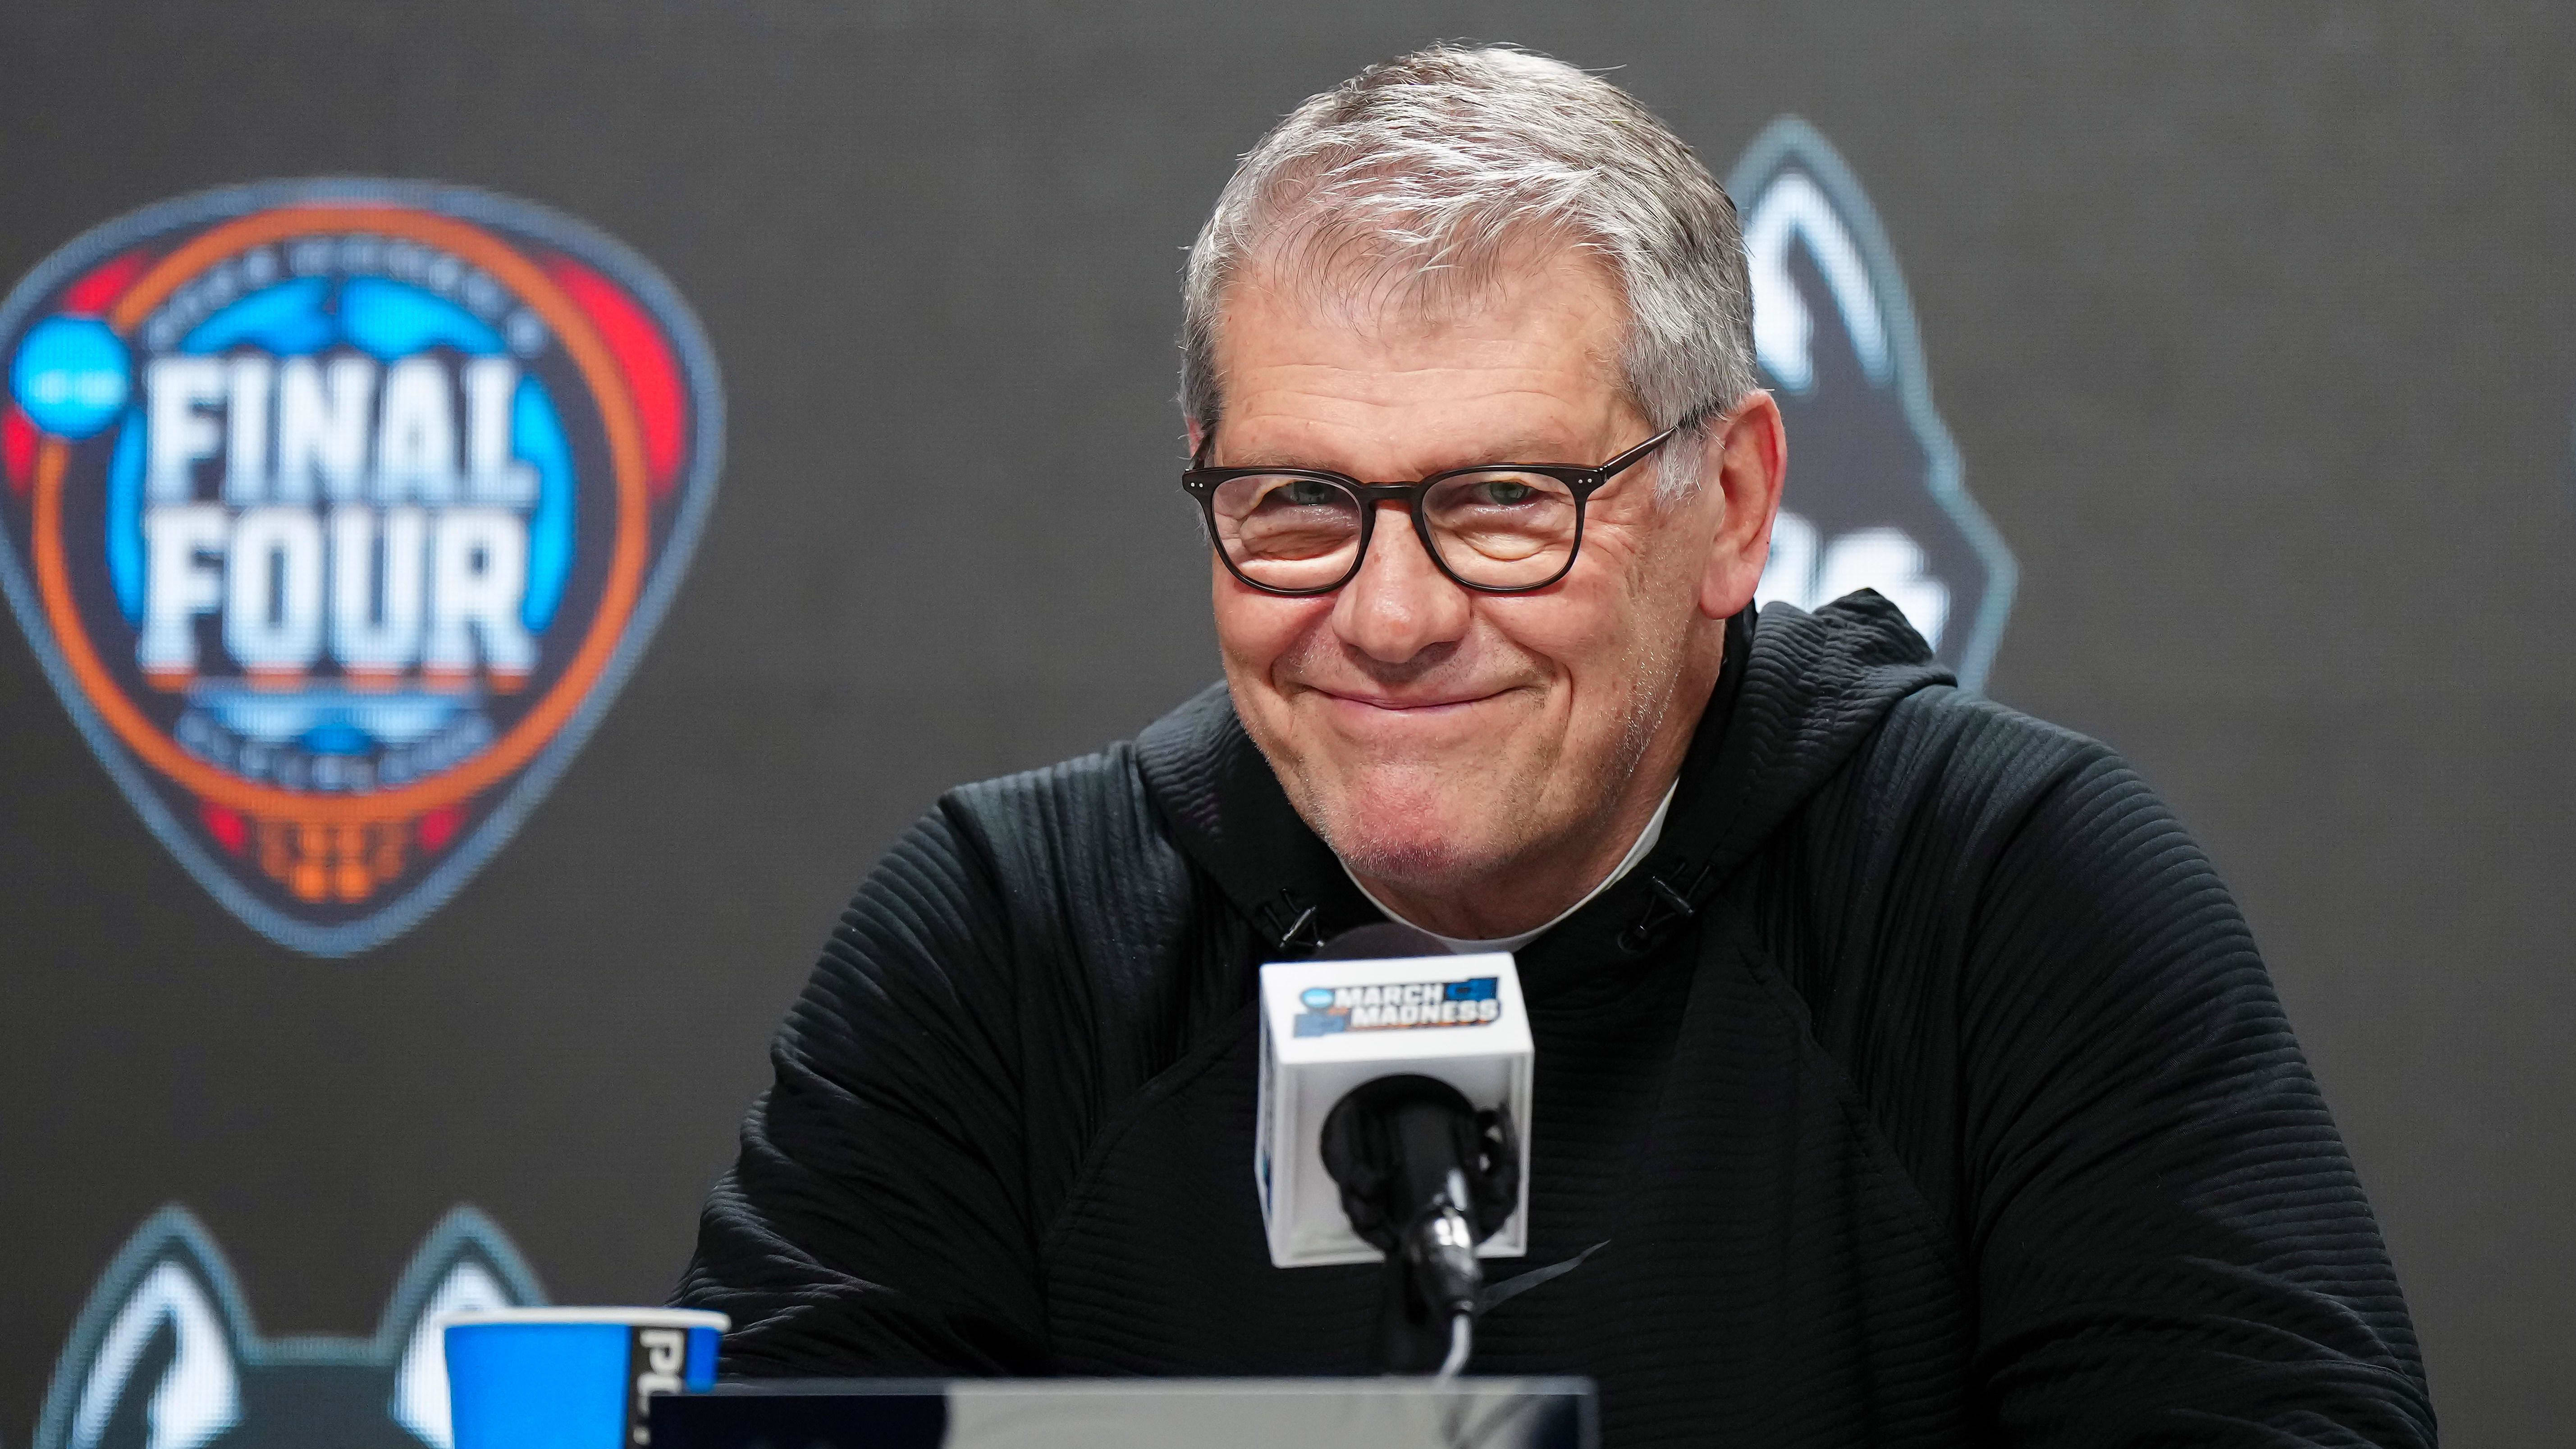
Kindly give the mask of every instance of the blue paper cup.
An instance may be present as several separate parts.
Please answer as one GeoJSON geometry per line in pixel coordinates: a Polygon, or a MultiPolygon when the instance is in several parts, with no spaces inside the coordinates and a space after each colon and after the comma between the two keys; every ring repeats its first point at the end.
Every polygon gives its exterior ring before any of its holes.
{"type": "Polygon", "coordinates": [[[650,1394],[703,1391],[713,1384],[718,1340],[730,1321],[720,1313],[653,1308],[532,1308],[461,1314],[445,1319],[444,1344],[455,1449],[635,1449],[649,1442],[644,1409],[650,1394]]]}

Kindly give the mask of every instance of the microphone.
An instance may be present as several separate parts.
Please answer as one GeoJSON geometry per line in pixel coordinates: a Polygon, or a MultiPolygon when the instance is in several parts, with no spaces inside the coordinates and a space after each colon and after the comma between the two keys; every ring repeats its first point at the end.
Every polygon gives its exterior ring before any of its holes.
{"type": "Polygon", "coordinates": [[[1428,935],[1397,923],[1379,923],[1343,933],[1308,961],[1267,964],[1261,971],[1262,1061],[1255,1166],[1272,1261],[1278,1268],[1384,1261],[1386,1274],[1377,1357],[1389,1371],[1456,1373],[1468,1358],[1486,1258],[1526,1253],[1526,1177],[1533,1049],[1512,958],[1507,954],[1453,955],[1428,935]]]}

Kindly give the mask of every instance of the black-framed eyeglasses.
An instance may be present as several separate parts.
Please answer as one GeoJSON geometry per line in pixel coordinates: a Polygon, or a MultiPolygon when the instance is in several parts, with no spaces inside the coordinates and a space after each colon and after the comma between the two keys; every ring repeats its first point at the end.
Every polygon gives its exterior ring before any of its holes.
{"type": "Polygon", "coordinates": [[[1217,555],[1234,576],[1252,588],[1281,596],[1327,594],[1346,585],[1360,571],[1382,501],[1406,503],[1417,536],[1443,574],[1466,589],[1497,595],[1546,589],[1569,573],[1580,547],[1586,506],[1591,495],[1665,444],[1679,428],[1669,428],[1599,466],[1500,463],[1448,470],[1412,483],[1368,483],[1330,471],[1293,468],[1188,468],[1181,486],[1200,502],[1217,555]]]}

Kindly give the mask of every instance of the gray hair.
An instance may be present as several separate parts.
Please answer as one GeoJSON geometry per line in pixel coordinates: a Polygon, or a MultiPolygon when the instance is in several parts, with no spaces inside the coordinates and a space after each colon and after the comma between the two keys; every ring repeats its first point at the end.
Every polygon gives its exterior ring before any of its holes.
{"type": "Polygon", "coordinates": [[[1686,498],[1696,485],[1700,429],[1756,387],[1746,255],[1734,205],[1689,147],[1627,92],[1558,60],[1521,50],[1438,45],[1370,67],[1297,108],[1244,156],[1191,249],[1186,269],[1181,406],[1204,435],[1216,426],[1223,404],[1214,354],[1226,289],[1256,252],[1338,278],[1357,265],[1417,307],[1484,288],[1512,246],[1553,236],[1600,259],[1623,294],[1629,315],[1621,362],[1625,389],[1656,426],[1685,430],[1662,454],[1662,498],[1686,498]]]}

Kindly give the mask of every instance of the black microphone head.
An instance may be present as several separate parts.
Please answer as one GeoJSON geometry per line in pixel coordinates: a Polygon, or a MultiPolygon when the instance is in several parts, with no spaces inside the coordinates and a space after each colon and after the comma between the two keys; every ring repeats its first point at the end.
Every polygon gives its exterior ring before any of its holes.
{"type": "Polygon", "coordinates": [[[1451,951],[1437,937],[1410,925],[1395,921],[1381,921],[1359,926],[1343,932],[1326,941],[1309,959],[1319,961],[1336,960],[1400,959],[1449,955],[1451,951]]]}
{"type": "Polygon", "coordinates": [[[1453,1085],[1419,1074],[1395,1074],[1372,1079],[1346,1093],[1325,1117],[1318,1148],[1327,1171],[1340,1188],[1344,1210],[1357,1235],[1390,1254],[1430,1200],[1443,1190],[1449,1172],[1474,1170],[1477,1111],[1453,1085]]]}

